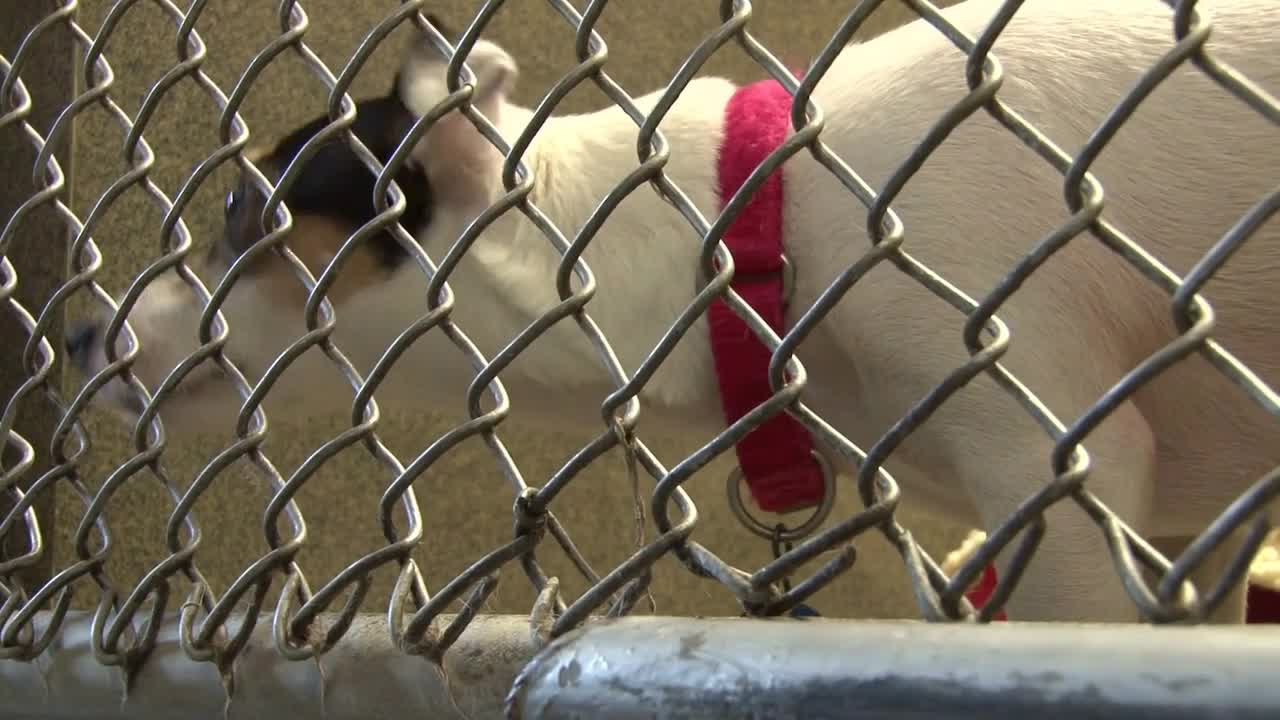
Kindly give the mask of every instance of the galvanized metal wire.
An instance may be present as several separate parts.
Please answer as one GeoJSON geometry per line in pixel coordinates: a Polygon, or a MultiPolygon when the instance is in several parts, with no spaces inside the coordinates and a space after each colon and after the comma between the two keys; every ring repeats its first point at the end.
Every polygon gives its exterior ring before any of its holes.
{"type": "Polygon", "coordinates": [[[1280,190],[1265,197],[1182,278],[1103,217],[1102,185],[1089,168],[1139,104],[1177,68],[1190,64],[1275,125],[1280,125],[1280,101],[1213,56],[1206,45],[1212,25],[1193,0],[1170,2],[1171,46],[1073,157],[1000,99],[1005,73],[992,48],[1023,2],[1009,0],[979,38],[965,36],[927,0],[900,0],[965,54],[968,94],[939,119],[879,192],[822,141],[823,112],[810,95],[838,54],[883,0],[857,2],[803,77],[796,77],[753,33],[750,0],[721,0],[720,23],[686,58],[647,115],[607,71],[608,45],[596,26],[610,3],[546,0],[574,31],[577,65],[546,91],[524,133],[508,146],[474,106],[466,57],[505,2],[484,1],[455,47],[424,15],[425,0],[406,0],[392,8],[336,73],[307,46],[308,16],[301,0],[280,1],[277,32],[226,92],[203,69],[208,50],[196,27],[208,3],[148,0],[175,25],[176,57],[131,115],[113,99],[114,71],[103,49],[142,0],[116,0],[95,35],[76,23],[77,0],[59,0],[11,57],[0,55],[0,131],[17,127],[37,154],[30,197],[5,223],[0,239],[0,306],[24,328],[21,388],[6,400],[0,427],[7,448],[0,486],[14,506],[0,521],[0,534],[25,538],[27,552],[0,562],[0,659],[32,660],[55,640],[74,586],[91,582],[99,592],[93,644],[98,661],[131,670],[146,660],[160,616],[178,610],[185,653],[229,673],[273,585],[284,588],[274,609],[275,646],[291,661],[311,658],[338,643],[365,602],[373,572],[390,565],[398,574],[386,621],[400,649],[439,660],[494,591],[501,569],[518,563],[537,593],[530,630],[544,642],[578,626],[592,613],[627,614],[645,593],[656,561],[673,555],[691,572],[727,589],[750,615],[782,614],[819,592],[856,562],[853,540],[876,531],[895,547],[912,582],[921,617],[932,621],[989,620],[1012,592],[1045,531],[1044,511],[1059,502],[1074,502],[1095,521],[1142,617],[1163,622],[1202,617],[1217,605],[1270,529],[1264,507],[1280,493],[1280,467],[1259,480],[1178,559],[1164,558],[1087,489],[1091,463],[1082,440],[1116,407],[1164,369],[1199,353],[1265,411],[1280,416],[1280,397],[1213,337],[1214,311],[1199,292],[1216,271],[1280,206],[1280,190]],[[1070,427],[1001,364],[1012,334],[995,314],[1022,282],[1059,249],[1072,242],[1101,242],[1167,294],[1180,335],[1123,377],[1070,427]],[[999,526],[956,575],[948,577],[895,517],[901,493],[884,463],[955,392],[983,374],[995,380],[1054,441],[1054,479],[999,526]],[[938,145],[977,113],[986,113],[1060,174],[1068,220],[1038,242],[987,297],[971,298],[906,251],[907,228],[892,207],[938,145]],[[802,402],[807,375],[795,349],[868,271],[886,262],[954,307],[970,357],[865,451],[802,402]],[[698,509],[681,486],[767,418],[792,413],[821,442],[857,467],[862,508],[751,571],[736,568],[697,540],[698,509]],[[731,289],[732,261],[720,238],[771,169],[806,151],[867,208],[868,247],[780,337],[731,289]],[[710,57],[734,43],[793,95],[793,135],[766,160],[717,218],[704,217],[664,169],[672,154],[659,123],[710,57]],[[701,246],[699,292],[633,373],[628,373],[590,314],[597,279],[581,256],[607,218],[632,192],[656,192],[682,214],[701,246]],[[668,469],[638,435],[639,393],[680,340],[716,299],[724,300],[773,351],[771,399],[668,469]],[[615,389],[602,403],[600,432],[549,477],[528,479],[504,445],[500,431],[512,405],[499,376],[531,343],[560,323],[572,323],[589,341],[615,389]],[[590,82],[638,127],[637,165],[572,236],[554,225],[531,198],[534,179],[523,158],[532,141],[569,92],[590,82]],[[466,230],[445,257],[431,258],[399,223],[405,197],[392,179],[416,140],[453,110],[459,110],[505,155],[503,197],[466,230]],[[561,259],[555,280],[560,302],[488,358],[451,317],[456,300],[449,283],[454,268],[487,226],[512,211],[532,221],[561,259]],[[429,588],[411,555],[425,540],[415,481],[470,437],[482,440],[512,490],[513,536],[438,589],[429,588]],[[358,243],[379,232],[391,232],[429,283],[429,303],[366,376],[358,371],[332,337],[337,313],[325,296],[358,243]],[[360,448],[392,475],[377,508],[384,543],[314,589],[298,561],[308,530],[295,496],[328,461],[349,448],[360,448]],[[393,31],[408,24],[449,58],[449,96],[418,121],[385,167],[351,132],[357,109],[349,89],[373,52],[393,31]],[[282,200],[309,155],[335,136],[346,140],[378,179],[379,214],[352,236],[318,278],[283,244],[294,220],[282,200]],[[378,387],[406,350],[427,332],[443,335],[477,372],[467,392],[469,418],[409,459],[396,456],[379,437],[378,387]],[[603,456],[623,450],[635,474],[651,483],[647,504],[656,534],[604,575],[592,568],[553,512],[557,496],[603,456]],[[264,252],[280,255],[307,289],[306,333],[294,341],[254,385],[223,351],[230,330],[220,310],[245,265],[264,252]],[[282,474],[263,448],[269,429],[262,401],[291,363],[314,347],[345,377],[351,393],[350,427],[323,443],[291,474],[282,474]],[[328,123],[274,185],[244,152],[250,132],[239,108],[265,68],[290,53],[328,90],[328,123]],[[229,466],[245,459],[273,490],[262,527],[268,550],[216,596],[195,561],[203,527],[194,506],[229,466]],[[268,231],[216,287],[206,287],[186,264],[193,240],[182,215],[216,170],[234,164],[267,198],[268,231]],[[155,407],[203,363],[213,363],[235,384],[243,401],[235,436],[189,483],[176,483],[165,468],[166,436],[155,407]],[[131,371],[140,348],[125,318],[149,282],[176,272],[203,306],[199,348],[175,367],[153,397],[131,371]],[[156,108],[178,84],[194,85],[219,108],[219,146],[170,194],[150,176],[156,157],[145,137],[156,108]],[[116,544],[104,510],[121,487],[145,476],[159,483],[171,499],[163,558],[132,588],[115,587],[102,568],[116,544]],[[162,211],[163,249],[117,302],[97,281],[104,255],[93,235],[106,211],[128,190],[140,190],[162,211]],[[80,216],[69,207],[67,183],[55,155],[80,115],[95,106],[109,114],[123,131],[126,170],[80,216]],[[130,385],[146,408],[132,433],[132,455],[91,491],[81,468],[88,441],[81,413],[101,387],[117,377],[130,385]],[[110,364],[69,398],[51,371],[61,340],[49,336],[49,326],[77,292],[115,314],[107,332],[110,364]],[[21,228],[37,208],[52,208],[71,234],[71,271],[43,308],[25,308],[13,294],[20,278],[8,255],[22,242],[21,228]],[[47,33],[71,33],[83,55],[83,86],[44,135],[30,124],[32,98],[22,74],[33,47],[47,33]],[[83,502],[70,563],[36,588],[23,587],[16,575],[48,552],[33,503],[56,485],[83,502]],[[1244,527],[1250,536],[1238,560],[1218,586],[1185,593],[1186,579],[1227,535],[1244,527]],[[37,395],[57,404],[64,415],[45,448],[14,430],[17,417],[37,395]],[[547,575],[535,553],[547,539],[561,546],[590,588],[577,597],[563,597],[561,579],[547,575]],[[962,595],[990,561],[1008,547],[1015,558],[989,605],[976,612],[962,595]],[[318,615],[337,611],[341,620],[313,633],[318,615]],[[460,600],[467,610],[441,626],[442,612],[460,600]],[[187,598],[171,597],[178,577],[194,588],[187,598]],[[32,618],[48,610],[53,620],[38,633],[32,618]],[[31,471],[43,451],[50,469],[35,478],[31,471]],[[797,573],[820,555],[828,559],[803,578],[797,573]],[[126,338],[126,353],[114,355],[116,337],[126,338]]]}

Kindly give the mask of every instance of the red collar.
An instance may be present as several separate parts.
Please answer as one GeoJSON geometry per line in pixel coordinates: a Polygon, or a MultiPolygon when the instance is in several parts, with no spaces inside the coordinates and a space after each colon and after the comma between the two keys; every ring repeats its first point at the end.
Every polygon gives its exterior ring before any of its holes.
{"type": "MultiPolygon", "coordinates": [[[[763,183],[722,238],[735,261],[734,290],[779,334],[784,334],[786,302],[783,279],[783,173],[780,167],[763,183]]],[[[743,437],[736,449],[739,465],[751,494],[759,508],[768,512],[787,512],[820,504],[824,491],[824,476],[811,455],[813,444],[809,432],[791,415],[782,412],[743,437]]],[[[726,108],[723,140],[718,159],[719,193],[721,210],[759,164],[789,136],[792,97],[777,81],[767,80],[742,87],[733,94],[726,108]]],[[[773,396],[768,382],[769,350],[721,299],[715,300],[708,311],[712,351],[726,422],[734,422],[773,396]]]]}

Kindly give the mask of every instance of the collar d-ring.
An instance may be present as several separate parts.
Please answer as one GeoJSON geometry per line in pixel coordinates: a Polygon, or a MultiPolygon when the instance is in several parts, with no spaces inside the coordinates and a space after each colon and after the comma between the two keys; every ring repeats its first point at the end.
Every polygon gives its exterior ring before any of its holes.
{"type": "Polygon", "coordinates": [[[809,536],[826,520],[834,506],[835,496],[835,479],[832,467],[827,458],[815,449],[809,453],[821,472],[823,481],[823,493],[821,499],[808,518],[797,527],[786,527],[780,530],[777,523],[771,525],[759,519],[748,510],[742,497],[741,486],[745,476],[740,467],[736,465],[727,477],[727,492],[730,509],[747,530],[758,536],[770,541],[787,542],[794,542],[809,536]]]}

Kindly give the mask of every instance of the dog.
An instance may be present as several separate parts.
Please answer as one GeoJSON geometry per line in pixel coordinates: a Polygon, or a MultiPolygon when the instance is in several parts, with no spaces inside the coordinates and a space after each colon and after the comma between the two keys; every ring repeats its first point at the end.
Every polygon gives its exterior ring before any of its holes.
{"type": "MultiPolygon", "coordinates": [[[[1106,190],[1104,216],[1181,276],[1280,179],[1280,131],[1187,63],[1148,98],[1091,168],[1106,190]]],[[[1177,364],[1122,404],[1084,441],[1092,463],[1086,488],[1171,558],[1280,457],[1274,419],[1197,354],[1177,364]]],[[[1013,337],[1002,363],[1068,426],[1133,368],[1177,335],[1168,295],[1087,233],[1050,258],[998,311],[1013,337]]],[[[904,249],[971,297],[985,297],[1037,242],[1069,218],[1061,175],[980,110],[938,147],[893,205],[906,227],[904,249]]],[[[885,262],[857,282],[797,351],[810,376],[801,400],[860,447],[867,448],[967,357],[960,313],[885,262]]],[[[1135,83],[1175,42],[1171,10],[1155,0],[1028,0],[994,46],[1005,72],[998,98],[1073,155],[1135,83]]],[[[886,463],[909,501],[989,531],[1053,478],[1051,438],[985,373],[968,384],[905,441],[886,463]]],[[[844,49],[812,94],[825,116],[821,140],[874,187],[881,187],[936,121],[967,93],[964,54],[922,20],[844,49]]],[[[619,204],[582,256],[599,283],[587,309],[628,371],[637,367],[697,292],[700,239],[677,210],[643,186],[619,204]]],[[[559,300],[554,279],[561,255],[531,221],[513,209],[488,227],[452,271],[453,320],[488,358],[559,300]]],[[[457,110],[430,126],[395,179],[407,198],[401,224],[438,262],[475,218],[503,195],[502,154],[457,110]]],[[[1048,531],[1006,608],[1012,620],[1133,622],[1139,613],[1117,578],[1100,527],[1068,499],[1046,513],[1048,531]]],[[[549,119],[522,158],[532,175],[531,201],[571,238],[604,196],[637,164],[635,123],[618,108],[549,119]]],[[[865,207],[806,151],[787,161],[784,241],[796,272],[788,322],[794,322],[841,272],[869,250],[865,207]]],[[[351,255],[328,294],[339,320],[332,339],[364,373],[403,330],[426,313],[427,279],[390,232],[369,238],[351,255]]],[[[588,338],[569,320],[534,341],[501,376],[515,404],[535,422],[600,424],[599,406],[615,387],[588,338]]],[[[338,136],[310,159],[285,199],[295,222],[286,244],[317,277],[351,233],[374,217],[373,176],[338,136]]],[[[1280,235],[1274,223],[1264,227],[1204,290],[1216,312],[1214,336],[1266,381],[1280,373],[1280,322],[1269,286],[1280,278],[1280,235]]],[[[250,378],[259,377],[286,346],[303,334],[304,289],[286,262],[270,251],[249,263],[222,308],[230,328],[226,352],[250,378]]],[[[660,126],[672,150],[664,172],[708,219],[719,214],[716,169],[725,108],[737,86],[724,78],[699,77],[682,93],[660,126]]],[[[641,428],[690,430],[709,438],[725,428],[705,318],[694,325],[641,392],[641,428]]],[[[447,96],[446,62],[424,42],[411,46],[389,94],[360,102],[353,131],[385,163],[414,122],[447,96]]],[[[172,272],[149,285],[128,317],[141,346],[132,371],[152,391],[195,346],[199,300],[172,272]]],[[[1271,0],[1200,3],[1216,24],[1209,47],[1264,89],[1280,88],[1280,5],[1271,0]]],[[[458,408],[476,368],[437,328],[417,341],[376,395],[385,406],[458,408]]],[[[472,103],[511,144],[531,120],[532,111],[509,102],[519,66],[501,46],[481,39],[466,59],[475,79],[472,103]]],[[[176,436],[235,415],[243,401],[212,362],[196,368],[159,408],[167,431],[176,436]]],[[[314,349],[303,355],[266,396],[266,415],[280,421],[350,407],[349,395],[313,392],[336,371],[314,349]]],[[[265,199],[246,178],[227,198],[225,232],[196,268],[214,283],[262,234],[259,220],[265,199]]],[[[322,117],[251,158],[274,181],[326,121],[322,117]]],[[[83,372],[105,367],[103,317],[70,331],[68,353],[83,372]]],[[[953,24],[976,38],[1000,9],[997,0],[969,0],[944,12],[953,24]]],[[[94,400],[136,418],[140,405],[123,382],[112,380],[94,400]]],[[[1210,619],[1232,623],[1243,619],[1243,587],[1210,619]]],[[[1202,593],[1214,586],[1222,562],[1192,575],[1202,593]]],[[[647,113],[660,93],[636,99],[647,113]]]]}

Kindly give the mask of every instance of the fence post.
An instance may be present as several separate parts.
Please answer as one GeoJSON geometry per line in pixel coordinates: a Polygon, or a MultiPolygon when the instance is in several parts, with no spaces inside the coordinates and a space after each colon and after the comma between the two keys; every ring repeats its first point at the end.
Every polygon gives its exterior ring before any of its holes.
{"type": "Polygon", "coordinates": [[[591,624],[567,634],[543,649],[522,671],[508,700],[509,716],[521,720],[584,718],[692,720],[696,718],[799,720],[944,717],[964,720],[1118,718],[1275,718],[1280,699],[1274,668],[1280,666],[1280,647],[1272,636],[1241,627],[1211,626],[1153,628],[1149,626],[1004,623],[981,625],[973,623],[863,622],[633,617],[591,624]]]}
{"type": "MultiPolygon", "coordinates": [[[[68,229],[47,203],[28,216],[7,254],[20,279],[14,298],[35,315],[66,276],[68,229]]],[[[38,40],[20,73],[33,102],[27,121],[43,134],[74,95],[74,40],[71,33],[56,27],[38,40]]],[[[37,152],[16,121],[0,131],[0,218],[7,220],[38,188],[33,182],[33,168],[37,152]]],[[[60,416],[58,410],[38,396],[28,397],[14,428],[36,448],[36,462],[23,480],[24,487],[48,469],[48,442],[60,416]]],[[[27,334],[6,307],[0,316],[0,366],[0,397],[9,398],[27,378],[21,361],[27,334]]],[[[0,29],[0,53],[12,60],[26,33],[49,13],[51,2],[6,3],[0,29]]],[[[29,587],[43,582],[52,569],[51,534],[55,512],[55,497],[52,486],[37,499],[34,508],[44,533],[45,552],[39,563],[18,574],[29,587]]],[[[15,532],[0,541],[0,559],[22,552],[26,544],[25,533],[15,532]]],[[[55,152],[70,189],[72,176],[72,142],[67,142],[55,152]]],[[[60,316],[50,328],[50,341],[60,350],[63,324],[60,316]]],[[[12,509],[12,500],[0,494],[0,519],[12,509]]],[[[55,379],[62,369],[59,362],[55,367],[55,379]]]]}

